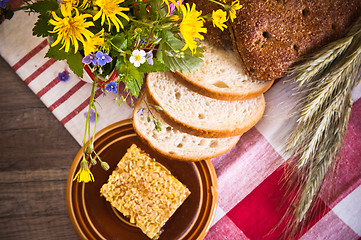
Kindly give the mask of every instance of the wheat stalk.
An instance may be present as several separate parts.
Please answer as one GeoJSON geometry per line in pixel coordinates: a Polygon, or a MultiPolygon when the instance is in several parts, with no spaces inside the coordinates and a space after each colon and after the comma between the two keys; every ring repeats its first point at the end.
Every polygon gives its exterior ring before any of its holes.
{"type": "Polygon", "coordinates": [[[292,201],[293,209],[289,209],[287,214],[291,214],[293,223],[297,223],[296,229],[292,228],[293,233],[298,232],[306,224],[306,220],[310,217],[311,212],[327,174],[333,171],[346,131],[352,105],[352,90],[359,82],[361,71],[361,17],[356,22],[344,38],[338,40],[326,46],[304,60],[290,71],[291,78],[298,83],[297,92],[303,95],[296,106],[299,108],[297,125],[291,134],[285,149],[292,157],[290,161],[291,169],[287,177],[294,187],[297,183],[298,189],[292,201]]]}

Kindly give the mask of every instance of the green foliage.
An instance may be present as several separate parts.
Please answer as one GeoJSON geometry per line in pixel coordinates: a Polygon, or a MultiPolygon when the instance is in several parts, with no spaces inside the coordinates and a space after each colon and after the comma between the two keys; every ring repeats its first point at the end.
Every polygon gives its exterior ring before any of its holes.
{"type": "Polygon", "coordinates": [[[46,55],[46,57],[53,58],[57,60],[66,60],[69,67],[74,73],[80,77],[83,77],[83,70],[82,57],[80,53],[78,51],[75,55],[73,52],[69,51],[70,52],[66,52],[62,49],[59,49],[58,45],[57,45],[53,47],[50,47],[46,55]]]}
{"type": "Polygon", "coordinates": [[[144,73],[147,73],[160,71],[161,72],[170,70],[168,69],[170,68],[158,59],[157,58],[153,58],[153,65],[150,65],[146,63],[141,65],[138,69],[140,71],[144,73]]]}
{"type": "Polygon", "coordinates": [[[143,86],[144,73],[139,71],[139,69],[137,68],[128,61],[124,61],[124,59],[121,59],[117,61],[116,66],[115,66],[121,81],[125,83],[125,90],[130,92],[134,97],[138,97],[142,84],[143,86]]]}
{"type": "Polygon", "coordinates": [[[202,55],[202,51],[199,47],[193,56],[189,48],[185,51],[180,51],[185,45],[180,39],[176,38],[172,32],[167,31],[164,36],[165,40],[161,41],[160,48],[164,51],[159,51],[159,57],[161,60],[171,71],[176,72],[176,71],[181,72],[190,72],[198,70],[201,67],[203,60],[201,59],[202,55]]]}
{"type": "Polygon", "coordinates": [[[161,71],[165,71],[169,70],[169,68],[157,59],[155,57],[153,60],[154,64],[150,65],[146,63],[142,64],[140,67],[136,67],[128,61],[120,60],[117,61],[116,68],[117,72],[120,77],[120,81],[124,82],[126,86],[125,90],[129,91],[134,97],[138,97],[140,91],[143,84],[143,80],[146,74],[152,72],[161,71]]]}
{"type": "Polygon", "coordinates": [[[126,51],[126,50],[128,46],[128,41],[126,37],[124,32],[121,33],[116,35],[112,38],[110,39],[111,43],[117,50],[117,52],[122,52],[126,51]]]}
{"type": "Polygon", "coordinates": [[[48,31],[52,30],[52,25],[49,24],[49,20],[51,19],[51,12],[53,11],[57,11],[59,8],[57,1],[51,0],[44,0],[46,1],[41,1],[35,2],[29,5],[27,11],[30,12],[34,12],[39,13],[38,19],[33,29],[33,36],[44,37],[51,35],[48,31]]]}
{"type": "Polygon", "coordinates": [[[34,26],[32,30],[33,31],[33,35],[39,37],[45,37],[50,35],[49,30],[51,30],[51,24],[50,26],[48,22],[50,19],[50,14],[49,16],[45,15],[40,15],[39,14],[38,19],[34,26]]]}
{"type": "Polygon", "coordinates": [[[152,17],[155,17],[155,19],[166,16],[167,13],[163,7],[162,9],[162,2],[158,0],[150,0],[150,3],[152,7],[150,9],[150,15],[151,13],[152,17]]]}
{"type": "Polygon", "coordinates": [[[59,9],[59,5],[57,1],[51,0],[43,0],[45,1],[40,1],[32,3],[28,8],[30,12],[36,12],[41,14],[39,15],[50,15],[51,10],[52,11],[55,11],[59,9]]]}
{"type": "Polygon", "coordinates": [[[125,90],[130,91],[130,92],[134,97],[138,97],[141,89],[141,87],[143,84],[143,82],[144,74],[133,69],[129,72],[131,73],[126,77],[124,81],[126,85],[125,90]]]}
{"type": "Polygon", "coordinates": [[[0,8],[0,24],[6,19],[10,20],[13,17],[14,13],[14,12],[11,6],[8,7],[4,9],[2,8],[0,8]]]}
{"type": "Polygon", "coordinates": [[[158,132],[161,131],[162,127],[161,129],[161,124],[159,120],[160,119],[153,118],[153,122],[155,126],[155,128],[158,132]]]}

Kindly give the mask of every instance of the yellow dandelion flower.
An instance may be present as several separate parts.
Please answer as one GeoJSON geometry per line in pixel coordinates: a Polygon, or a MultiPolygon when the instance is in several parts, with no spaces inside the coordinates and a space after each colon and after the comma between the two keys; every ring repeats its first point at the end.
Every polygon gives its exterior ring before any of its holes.
{"type": "Polygon", "coordinates": [[[236,17],[236,11],[242,8],[243,6],[239,4],[239,0],[236,0],[232,2],[231,7],[229,11],[229,16],[232,22],[233,22],[236,17]]]}
{"type": "Polygon", "coordinates": [[[89,53],[91,53],[95,52],[98,48],[100,46],[104,43],[104,29],[101,30],[101,31],[96,34],[90,39],[89,40],[84,42],[84,51],[86,57],[89,53]]]}
{"type": "Polygon", "coordinates": [[[82,182],[86,183],[92,181],[94,181],[94,177],[89,168],[88,163],[86,160],[82,160],[80,164],[80,168],[79,170],[73,179],[73,181],[77,179],[78,182],[82,182]]]}
{"type": "Polygon", "coordinates": [[[58,17],[54,11],[52,13],[53,18],[49,20],[50,24],[55,26],[52,31],[48,31],[51,33],[56,33],[57,37],[56,41],[51,45],[52,47],[56,45],[61,42],[62,46],[61,49],[65,47],[65,52],[69,52],[70,46],[74,44],[75,54],[78,50],[79,46],[78,40],[83,43],[91,38],[94,34],[86,28],[91,26],[95,26],[93,22],[86,22],[86,18],[93,17],[89,14],[79,14],[78,9],[74,8],[76,14],[72,16],[72,7],[66,7],[65,4],[61,4],[61,13],[63,18],[58,17]]]}
{"type": "Polygon", "coordinates": [[[177,15],[173,15],[169,17],[170,20],[174,22],[180,21],[179,20],[179,16],[177,15]]]}
{"type": "Polygon", "coordinates": [[[64,3],[67,7],[71,6],[69,7],[77,7],[79,3],[79,0],[63,0],[63,5],[64,3]]]}
{"type": "Polygon", "coordinates": [[[100,11],[93,17],[94,21],[95,21],[101,17],[101,25],[103,25],[106,18],[109,28],[108,27],[109,32],[113,23],[118,33],[120,29],[119,26],[124,27],[122,23],[117,16],[118,15],[129,21],[129,17],[125,14],[124,15],[123,11],[129,11],[129,8],[120,7],[119,4],[125,1],[123,0],[95,0],[95,5],[99,6],[100,7],[100,11]]]}
{"type": "Polygon", "coordinates": [[[91,0],[83,0],[83,1],[80,7],[81,8],[85,9],[86,8],[90,6],[90,4],[91,0]]]}
{"type": "Polygon", "coordinates": [[[205,19],[199,16],[203,13],[202,12],[195,9],[196,5],[197,4],[192,3],[192,8],[187,2],[186,5],[181,5],[181,9],[183,14],[183,19],[180,25],[180,31],[186,43],[182,51],[186,50],[188,47],[192,52],[192,54],[194,54],[197,47],[197,43],[194,38],[197,38],[201,40],[205,39],[204,38],[200,33],[206,33],[207,29],[203,27],[205,19]]]}
{"type": "Polygon", "coordinates": [[[220,28],[223,32],[224,28],[227,28],[227,25],[223,24],[227,21],[227,13],[224,11],[220,9],[219,9],[216,11],[213,10],[212,15],[212,22],[214,27],[217,27],[220,28]]]}
{"type": "MultiPolygon", "coordinates": [[[[66,5],[67,6],[69,5],[73,7],[78,7],[80,3],[80,0],[62,0],[62,3],[66,5]]],[[[80,8],[84,9],[90,5],[90,1],[92,0],[83,0],[81,6],[80,4],[80,8]]]]}

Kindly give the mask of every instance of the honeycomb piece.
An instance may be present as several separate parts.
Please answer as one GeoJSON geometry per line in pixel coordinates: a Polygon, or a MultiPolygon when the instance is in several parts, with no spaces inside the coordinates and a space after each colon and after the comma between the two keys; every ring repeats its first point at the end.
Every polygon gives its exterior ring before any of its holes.
{"type": "Polygon", "coordinates": [[[161,232],[161,229],[166,222],[185,200],[190,194],[189,189],[173,176],[168,169],[150,157],[134,144],[127,150],[127,152],[119,162],[116,168],[110,176],[107,183],[103,185],[100,191],[101,195],[105,197],[111,204],[114,207],[145,233],[150,239],[158,239],[161,232]]]}

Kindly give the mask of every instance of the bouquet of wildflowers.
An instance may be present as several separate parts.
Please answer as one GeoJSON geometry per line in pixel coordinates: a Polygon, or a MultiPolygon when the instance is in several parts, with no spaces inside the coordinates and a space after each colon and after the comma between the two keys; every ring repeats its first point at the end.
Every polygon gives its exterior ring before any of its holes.
{"type": "MultiPolygon", "coordinates": [[[[222,30],[228,27],[225,23],[229,20],[233,21],[236,16],[236,11],[242,7],[237,0],[229,4],[224,0],[209,0],[218,4],[221,8],[208,15],[202,15],[202,12],[197,10],[197,5],[175,0],[43,0],[39,1],[27,0],[19,7],[12,9],[7,0],[0,0],[1,20],[10,19],[13,11],[20,10],[38,14],[38,19],[33,29],[33,35],[49,38],[50,49],[45,56],[59,60],[65,60],[72,71],[82,78],[84,67],[90,69],[94,76],[84,137],[83,152],[83,159],[78,173],[75,178],[79,181],[88,182],[94,180],[89,168],[89,160],[94,165],[99,160],[103,169],[109,169],[108,163],[102,161],[94,150],[93,143],[96,125],[96,108],[94,96],[95,88],[100,87],[105,95],[109,91],[117,92],[119,82],[123,82],[129,97],[138,97],[145,74],[157,71],[190,72],[199,69],[202,63],[202,50],[199,46],[199,41],[204,39],[203,35],[208,31],[204,26],[205,21],[212,21],[214,26],[222,30]],[[92,109],[95,114],[95,125],[92,136],[90,132],[90,114],[92,109]],[[90,141],[87,147],[85,142],[88,137],[90,141]]],[[[114,99],[119,102],[126,100],[122,97],[114,99]]]]}

